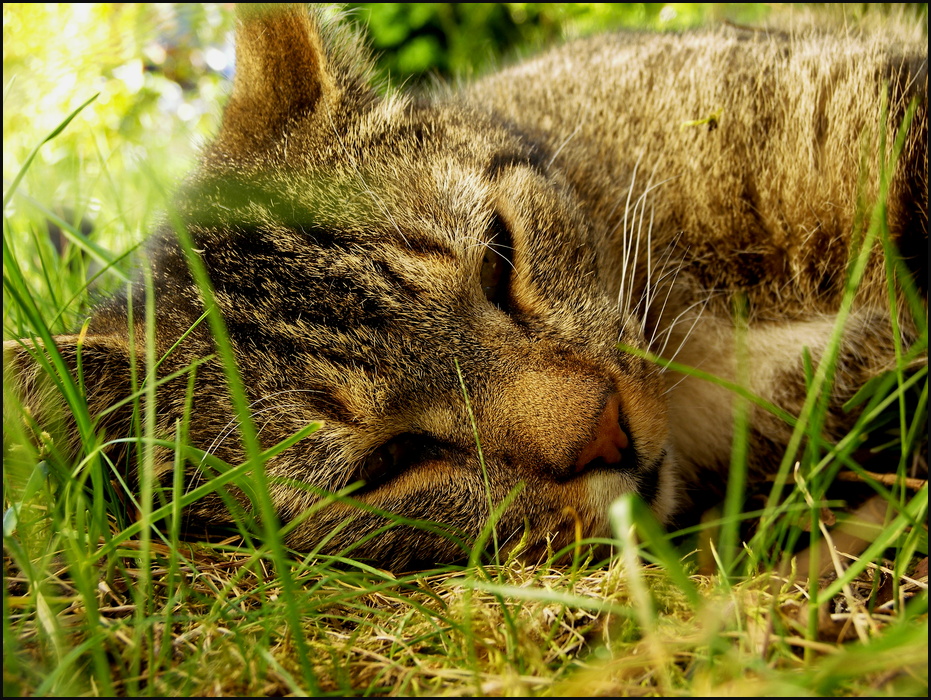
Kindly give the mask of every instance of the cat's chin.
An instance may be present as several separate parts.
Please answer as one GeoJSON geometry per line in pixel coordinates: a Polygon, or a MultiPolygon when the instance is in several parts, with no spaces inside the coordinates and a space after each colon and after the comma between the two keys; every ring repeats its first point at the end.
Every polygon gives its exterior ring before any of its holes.
{"type": "MultiPolygon", "coordinates": [[[[519,534],[513,537],[513,557],[528,564],[539,564],[551,559],[554,554],[574,550],[573,544],[585,540],[610,540],[617,535],[610,513],[614,502],[627,494],[634,494],[644,502],[658,522],[666,524],[671,520],[679,505],[680,483],[675,457],[672,448],[668,446],[651,460],[643,460],[636,466],[622,469],[611,465],[594,467],[559,485],[557,494],[549,489],[538,493],[538,497],[551,503],[549,507],[528,508],[531,512],[536,511],[529,523],[533,539],[518,544],[519,534]]],[[[609,557],[612,551],[611,544],[585,544],[586,549],[591,548],[597,558],[609,557]]],[[[525,496],[533,498],[532,491],[528,491],[525,496]]]]}
{"type": "Polygon", "coordinates": [[[680,483],[677,464],[672,449],[668,447],[651,461],[643,463],[632,469],[603,468],[593,469],[580,477],[584,489],[586,509],[598,515],[592,522],[592,529],[599,533],[592,532],[590,536],[610,536],[612,532],[608,514],[613,503],[625,494],[633,493],[645,503],[659,522],[665,524],[670,521],[679,504],[680,483]]]}

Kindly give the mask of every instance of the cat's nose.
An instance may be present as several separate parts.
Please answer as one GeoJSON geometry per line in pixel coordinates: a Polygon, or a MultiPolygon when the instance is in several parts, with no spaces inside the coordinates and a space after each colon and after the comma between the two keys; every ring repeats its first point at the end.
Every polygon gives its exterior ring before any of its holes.
{"type": "Polygon", "coordinates": [[[612,465],[621,463],[623,451],[628,448],[630,443],[628,437],[621,428],[619,422],[619,414],[620,398],[618,394],[614,394],[608,400],[600,418],[593,439],[581,449],[575,465],[576,473],[583,471],[595,462],[612,465]]]}

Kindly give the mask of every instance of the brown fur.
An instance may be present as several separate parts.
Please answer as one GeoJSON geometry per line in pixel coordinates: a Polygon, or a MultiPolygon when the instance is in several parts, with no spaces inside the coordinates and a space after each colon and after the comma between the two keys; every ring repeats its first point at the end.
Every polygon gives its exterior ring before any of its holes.
{"type": "MultiPolygon", "coordinates": [[[[267,462],[274,504],[283,522],[296,521],[287,543],[299,550],[345,551],[394,567],[462,558],[462,547],[432,532],[404,525],[365,539],[387,522],[378,510],[439,522],[475,538],[496,506],[515,493],[496,527],[506,550],[529,531],[528,557],[572,542],[577,528],[586,536],[608,535],[607,505],[623,492],[636,491],[667,521],[682,504],[682,477],[725,469],[730,455],[732,394],[714,384],[669,372],[616,344],[638,347],[738,382],[733,301],[745,300],[748,385],[755,393],[795,413],[804,401],[803,346],[820,358],[840,304],[851,241],[866,203],[877,197],[882,85],[890,83],[889,143],[912,96],[920,104],[890,185],[889,226],[926,296],[927,208],[927,46],[865,36],[773,35],[726,29],[682,35],[612,34],[572,43],[443,96],[375,95],[368,58],[356,35],[299,7],[241,11],[236,80],[220,133],[176,199],[177,209],[212,280],[264,447],[272,446],[316,419],[326,423],[320,431],[267,462]],[[342,503],[321,507],[321,492],[338,490],[361,478],[371,482],[355,495],[368,510],[342,503]]],[[[851,424],[840,407],[858,386],[894,361],[881,254],[873,256],[851,316],[831,404],[833,431],[851,424]]],[[[156,299],[156,349],[160,358],[204,311],[171,225],[164,225],[149,245],[156,299]]],[[[82,352],[89,402],[96,413],[128,392],[127,299],[118,296],[95,311],[82,352]]],[[[214,357],[197,368],[190,442],[234,464],[246,459],[220,364],[214,357]]],[[[753,417],[753,467],[765,471],[778,461],[791,430],[760,410],[753,417]]],[[[203,322],[158,367],[162,377],[214,353],[214,341],[203,322]]],[[[185,404],[185,377],[158,390],[158,431],[170,436],[185,404]]],[[[217,524],[229,517],[221,498],[208,496],[190,508],[190,517],[217,524]]],[[[16,359],[28,394],[38,379],[21,351],[16,359]]],[[[109,437],[127,429],[125,411],[104,420],[109,437]]],[[[73,366],[76,346],[71,336],[56,341],[73,366]]],[[[139,281],[132,306],[144,309],[144,285],[139,281]]],[[[201,479],[196,465],[189,465],[189,485],[201,479]]],[[[146,356],[139,324],[137,356],[146,356]]],[[[915,330],[902,318],[906,341],[915,330]]]]}

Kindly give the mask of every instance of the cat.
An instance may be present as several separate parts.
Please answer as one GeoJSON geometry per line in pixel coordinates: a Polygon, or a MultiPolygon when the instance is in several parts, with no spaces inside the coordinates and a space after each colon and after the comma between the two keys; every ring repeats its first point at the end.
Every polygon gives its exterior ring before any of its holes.
{"type": "MultiPolygon", "coordinates": [[[[700,494],[703,480],[726,472],[731,452],[734,394],[729,387],[668,368],[656,356],[723,378],[797,416],[806,397],[806,354],[816,365],[828,344],[841,305],[852,243],[879,191],[879,132],[884,127],[890,145],[911,101],[917,105],[888,185],[887,225],[922,299],[927,299],[927,45],[872,36],[752,31],[732,27],[682,34],[612,33],[571,42],[458,88],[436,88],[432,94],[378,93],[365,41],[347,23],[316,9],[243,5],[238,11],[236,74],[221,127],[150,242],[134,287],[99,304],[84,333],[54,338],[73,374],[79,361],[88,405],[108,440],[132,434],[130,403],[106,411],[133,392],[131,355],[144,366],[146,286],[154,291],[156,374],[166,380],[157,388],[156,433],[171,439],[178,421],[189,420],[190,444],[234,466],[247,460],[248,450],[201,290],[186,258],[194,255],[209,278],[245,388],[260,447],[266,450],[318,420],[321,428],[265,463],[273,510],[289,528],[285,543],[298,552],[347,553],[393,569],[460,560],[493,516],[500,550],[538,559],[583,537],[610,536],[609,504],[633,491],[666,524],[700,494]],[[460,537],[408,523],[391,526],[386,513],[442,524],[460,537]],[[326,497],[361,481],[349,499],[326,497]],[[191,375],[194,379],[191,410],[185,408],[191,375]],[[888,115],[880,109],[888,85],[888,115]]],[[[847,321],[829,402],[828,438],[839,436],[855,419],[841,407],[864,382],[895,364],[883,255],[877,243],[847,321]]],[[[749,440],[751,475],[772,473],[793,430],[784,419],[754,407],[749,440]]],[[[51,391],[28,340],[4,345],[27,406],[38,416],[51,391]]],[[[236,509],[255,509],[244,490],[228,484],[229,494],[209,493],[187,508],[188,521],[222,526],[236,509]]],[[[184,479],[188,491],[209,480],[214,462],[189,458],[184,479]]],[[[175,455],[161,447],[153,476],[170,485],[175,455]]],[[[906,346],[919,332],[904,314],[898,321],[906,346]]],[[[111,443],[112,460],[122,465],[119,444],[111,443]]]]}

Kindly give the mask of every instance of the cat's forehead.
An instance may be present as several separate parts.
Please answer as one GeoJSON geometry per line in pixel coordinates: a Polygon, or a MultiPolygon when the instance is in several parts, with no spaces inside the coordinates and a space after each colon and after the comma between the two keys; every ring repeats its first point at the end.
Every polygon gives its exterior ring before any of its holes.
{"type": "Polygon", "coordinates": [[[443,193],[454,193],[472,185],[477,193],[493,183],[501,172],[512,166],[524,167],[543,175],[550,159],[539,142],[532,140],[508,123],[494,119],[486,113],[470,110],[459,104],[413,102],[409,100],[389,99],[346,122],[346,137],[333,139],[326,158],[331,167],[339,168],[348,163],[355,172],[364,172],[367,166],[376,164],[375,175],[386,186],[399,184],[405,193],[427,193],[431,188],[443,193]]]}
{"type": "MultiPolygon", "coordinates": [[[[405,241],[419,232],[446,237],[448,246],[453,246],[462,228],[486,216],[493,198],[491,185],[474,168],[452,163],[435,163],[416,169],[416,182],[398,170],[387,174],[382,170],[361,165],[349,169],[325,163],[300,170],[284,167],[246,173],[212,174],[190,184],[180,207],[187,223],[206,233],[221,231],[245,240],[262,232],[326,247],[328,239],[335,243],[352,241],[362,245],[380,244],[395,238],[405,241]]],[[[412,247],[411,253],[430,252],[433,247],[425,238],[421,247],[412,247]]]]}
{"type": "MultiPolygon", "coordinates": [[[[356,130],[347,143],[340,142],[322,163],[312,165],[308,172],[310,179],[296,197],[326,203],[325,210],[336,215],[337,224],[362,237],[373,235],[382,241],[398,239],[412,256],[437,244],[467,261],[481,260],[482,251],[477,249],[490,241],[489,226],[506,200],[518,197],[520,189],[508,175],[517,170],[529,175],[538,185],[547,179],[544,154],[539,146],[528,144],[521,135],[484,117],[463,116],[460,111],[441,108],[405,108],[397,106],[381,108],[389,114],[369,115],[353,126],[356,130]]],[[[536,189],[541,196],[546,187],[536,189]]]]}
{"type": "Polygon", "coordinates": [[[467,168],[451,169],[441,164],[421,171],[416,193],[365,170],[312,169],[298,173],[283,169],[243,175],[227,174],[202,180],[188,189],[183,206],[186,221],[234,332],[264,347],[278,348],[321,378],[349,376],[331,363],[373,369],[398,365],[429,349],[432,358],[441,350],[453,352],[455,348],[435,348],[438,331],[450,325],[467,324],[482,297],[478,277],[489,220],[493,213],[492,192],[480,176],[467,168]]]}
{"type": "Polygon", "coordinates": [[[539,147],[511,128],[488,118],[487,114],[473,113],[454,106],[399,98],[380,101],[367,110],[346,115],[338,112],[308,124],[297,124],[272,154],[258,159],[253,167],[237,164],[232,170],[210,158],[187,191],[187,220],[192,223],[244,229],[268,225],[294,229],[314,226],[362,240],[384,241],[398,236],[404,241],[423,233],[420,244],[430,248],[431,237],[466,255],[476,230],[484,229],[502,195],[501,174],[516,166],[542,175],[548,160],[539,147]]]}

